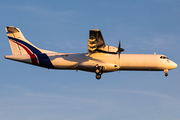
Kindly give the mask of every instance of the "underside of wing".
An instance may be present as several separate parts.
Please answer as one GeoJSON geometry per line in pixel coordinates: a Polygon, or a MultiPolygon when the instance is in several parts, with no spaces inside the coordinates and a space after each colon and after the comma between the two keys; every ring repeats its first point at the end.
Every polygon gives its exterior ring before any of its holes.
{"type": "Polygon", "coordinates": [[[104,48],[106,46],[102,35],[100,30],[96,29],[92,30],[91,29],[89,33],[88,46],[88,52],[91,53],[95,52],[98,48],[104,48]]]}
{"type": "Polygon", "coordinates": [[[88,53],[90,54],[98,52],[105,53],[111,53],[116,54],[118,50],[118,48],[113,46],[106,46],[102,35],[100,30],[98,29],[93,29],[95,30],[90,30],[89,34],[88,45],[88,53]]]}

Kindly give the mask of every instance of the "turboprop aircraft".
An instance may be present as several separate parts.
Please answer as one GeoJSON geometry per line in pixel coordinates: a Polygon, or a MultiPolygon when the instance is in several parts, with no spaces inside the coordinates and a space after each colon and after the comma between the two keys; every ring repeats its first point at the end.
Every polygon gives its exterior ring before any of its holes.
{"type": "Polygon", "coordinates": [[[6,55],[5,58],[8,59],[26,63],[50,69],[54,69],[75,70],[80,70],[90,72],[94,72],[96,75],[96,79],[100,79],[103,73],[111,72],[120,70],[125,70],[148,71],[164,71],[166,77],[168,75],[168,71],[177,67],[177,64],[169,59],[165,55],[157,54],[120,54],[125,50],[121,47],[120,40],[118,47],[111,46],[107,46],[104,41],[103,37],[100,30],[96,29],[90,31],[88,42],[88,53],[60,53],[41,49],[35,46],[27,40],[25,38],[19,29],[15,27],[11,26],[7,26],[6,29],[7,34],[12,52],[12,55],[6,55]]]}

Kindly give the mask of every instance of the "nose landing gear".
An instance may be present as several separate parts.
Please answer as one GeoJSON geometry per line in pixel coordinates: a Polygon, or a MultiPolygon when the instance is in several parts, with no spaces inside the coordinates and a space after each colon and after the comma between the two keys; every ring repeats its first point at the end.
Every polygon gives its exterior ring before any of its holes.
{"type": "Polygon", "coordinates": [[[168,73],[165,73],[166,78],[168,75],[168,73]]]}
{"type": "Polygon", "coordinates": [[[165,75],[167,78],[168,74],[168,70],[164,70],[165,75]]]}

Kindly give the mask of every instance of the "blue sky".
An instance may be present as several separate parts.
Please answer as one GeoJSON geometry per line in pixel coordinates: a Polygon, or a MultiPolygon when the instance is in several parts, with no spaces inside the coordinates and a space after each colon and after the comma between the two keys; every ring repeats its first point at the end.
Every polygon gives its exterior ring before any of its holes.
{"type": "Polygon", "coordinates": [[[109,0],[98,1],[94,0],[88,1],[78,0],[74,1],[70,0],[65,1],[61,0],[28,1],[20,0],[17,1],[11,0],[0,1],[0,23],[0,38],[1,42],[0,49],[0,60],[1,64],[0,83],[0,119],[7,120],[47,120],[51,119],[56,120],[111,120],[109,119],[117,120],[121,119],[126,120],[138,119],[139,120],[180,120],[180,69],[179,67],[169,72],[169,76],[165,77],[163,72],[155,72],[123,71],[104,74],[99,82],[95,78],[95,74],[79,71],[50,70],[17,62],[4,59],[4,55],[9,55],[11,52],[5,29],[6,26],[15,26],[20,28],[26,38],[35,45],[41,48],[59,52],[87,52],[87,43],[90,29],[100,29],[107,45],[117,46],[120,38],[122,46],[125,50],[123,53],[130,53],[134,54],[138,53],[151,54],[155,52],[158,54],[164,54],[180,66],[179,44],[180,46],[180,2],[177,0],[153,0],[149,1],[139,0],[135,1],[129,0],[123,1],[115,0],[107,1],[109,0]]]}

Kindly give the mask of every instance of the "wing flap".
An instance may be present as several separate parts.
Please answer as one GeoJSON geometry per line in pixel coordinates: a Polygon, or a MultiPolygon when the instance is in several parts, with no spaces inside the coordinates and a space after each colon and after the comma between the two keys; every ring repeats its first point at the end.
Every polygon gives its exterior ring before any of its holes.
{"type": "Polygon", "coordinates": [[[96,49],[100,48],[104,48],[106,46],[102,35],[100,30],[99,29],[96,29],[88,31],[91,33],[89,33],[88,46],[88,52],[91,53],[92,53],[96,51],[96,49]]]}

